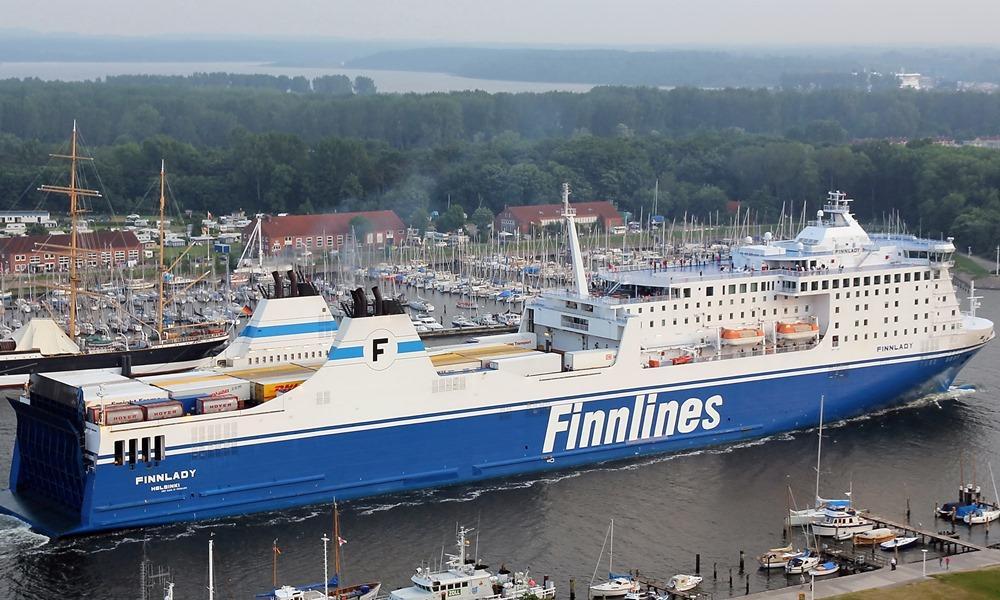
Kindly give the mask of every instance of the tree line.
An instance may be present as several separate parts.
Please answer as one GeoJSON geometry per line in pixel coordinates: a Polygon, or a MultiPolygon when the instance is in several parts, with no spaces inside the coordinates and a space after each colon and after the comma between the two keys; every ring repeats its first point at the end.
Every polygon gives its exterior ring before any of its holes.
{"type": "Polygon", "coordinates": [[[143,141],[157,134],[198,146],[226,147],[234,144],[233,131],[289,134],[312,146],[329,137],[354,138],[383,142],[399,151],[444,146],[465,142],[481,143],[511,133],[530,140],[592,135],[688,136],[703,131],[733,129],[743,132],[787,137],[812,144],[837,143],[869,138],[953,137],[962,139],[1000,134],[1000,94],[927,92],[890,89],[781,90],[601,87],[586,93],[506,93],[464,92],[423,94],[374,94],[374,83],[330,77],[311,81],[265,76],[208,74],[194,77],[126,77],[84,82],[45,82],[37,80],[0,80],[0,131],[22,139],[55,142],[63,139],[73,118],[86,125],[88,143],[101,146],[143,141]]]}
{"type": "MultiPolygon", "coordinates": [[[[535,140],[510,132],[482,141],[458,141],[425,148],[401,149],[382,141],[329,136],[314,142],[286,133],[255,133],[240,129],[228,132],[226,146],[198,146],[163,135],[87,148],[95,158],[93,168],[84,169],[84,184],[102,187],[107,198],[93,202],[94,212],[154,213],[157,199],[156,177],[161,157],[166,160],[171,193],[180,207],[219,214],[240,208],[249,212],[314,212],[392,209],[412,226],[425,227],[434,211],[446,216],[440,225],[450,227],[465,216],[483,224],[506,206],[558,202],[560,182],[570,182],[576,201],[607,200],[636,215],[652,213],[653,207],[668,219],[727,219],[727,202],[735,200],[759,222],[776,222],[782,211],[811,214],[820,206],[827,190],[842,189],[856,199],[855,209],[862,220],[884,220],[894,213],[914,231],[933,237],[956,235],[961,244],[987,253],[1000,237],[1000,152],[986,149],[944,147],[923,139],[900,145],[879,140],[855,144],[821,144],[727,130],[679,136],[628,133],[603,137],[590,134],[535,140]]],[[[8,208],[41,208],[65,213],[64,198],[41,196],[38,183],[66,180],[66,164],[48,160],[49,152],[65,151],[65,146],[21,139],[9,134],[0,136],[0,195],[8,208]]]]}

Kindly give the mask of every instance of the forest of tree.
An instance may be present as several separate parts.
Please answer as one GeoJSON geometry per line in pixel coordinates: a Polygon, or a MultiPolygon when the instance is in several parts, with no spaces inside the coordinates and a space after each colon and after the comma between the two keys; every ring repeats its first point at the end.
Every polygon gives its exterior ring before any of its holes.
{"type": "Polygon", "coordinates": [[[659,211],[669,219],[723,213],[727,200],[740,200],[761,222],[774,221],[783,207],[815,211],[828,189],[842,189],[857,199],[856,212],[867,221],[897,211],[913,230],[930,236],[951,235],[985,253],[1000,239],[1000,151],[946,147],[918,138],[904,145],[881,140],[848,143],[854,127],[886,128],[886,135],[959,127],[979,135],[1000,124],[1000,97],[975,94],[825,94],[679,90],[672,91],[605,89],[586,94],[453,94],[351,97],[140,85],[3,83],[0,87],[0,189],[5,208],[42,208],[64,212],[61,198],[42,196],[35,188],[65,175],[63,163],[50,161],[48,153],[64,148],[74,116],[97,171],[87,171],[87,184],[100,186],[108,196],[93,206],[96,211],[153,212],[159,159],[166,158],[172,192],[183,208],[221,213],[241,208],[247,211],[302,212],[390,208],[410,223],[424,226],[430,213],[452,207],[480,220],[508,205],[556,201],[560,181],[570,181],[577,201],[606,199],[635,214],[652,210],[654,184],[659,181],[659,211]]]}

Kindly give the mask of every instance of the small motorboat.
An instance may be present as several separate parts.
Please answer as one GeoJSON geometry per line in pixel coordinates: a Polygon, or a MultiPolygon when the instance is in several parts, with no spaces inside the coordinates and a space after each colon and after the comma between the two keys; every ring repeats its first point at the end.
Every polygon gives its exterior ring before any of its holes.
{"type": "Polygon", "coordinates": [[[916,543],[920,539],[917,537],[906,537],[900,536],[888,541],[883,542],[879,544],[882,550],[891,551],[897,549],[902,549],[910,546],[916,543]]]}
{"type": "Polygon", "coordinates": [[[801,554],[802,552],[794,551],[792,545],[780,548],[773,548],[756,557],[761,569],[784,568],[788,561],[792,558],[801,554]]]}
{"type": "Polygon", "coordinates": [[[785,566],[785,572],[790,575],[807,573],[810,570],[820,564],[820,558],[815,553],[808,551],[790,559],[785,566]]]}
{"type": "Polygon", "coordinates": [[[838,539],[850,539],[850,536],[874,529],[874,523],[861,517],[852,509],[825,509],[823,522],[813,522],[811,528],[814,535],[825,537],[834,537],[838,539]],[[847,537],[841,537],[842,533],[847,537]]]}
{"type": "Polygon", "coordinates": [[[807,572],[814,577],[818,577],[830,575],[837,573],[839,569],[839,565],[835,562],[829,561],[816,566],[807,572]]]}
{"type": "Polygon", "coordinates": [[[687,574],[680,574],[672,576],[667,585],[668,590],[682,592],[688,591],[698,586],[703,581],[703,577],[687,574]]]}
{"type": "Polygon", "coordinates": [[[969,525],[989,523],[1000,518],[1000,508],[982,504],[974,510],[963,517],[963,521],[969,525]]]}
{"type": "Polygon", "coordinates": [[[897,537],[896,532],[888,528],[877,528],[859,533],[854,535],[853,540],[854,545],[859,546],[870,546],[895,539],[897,537]]]}

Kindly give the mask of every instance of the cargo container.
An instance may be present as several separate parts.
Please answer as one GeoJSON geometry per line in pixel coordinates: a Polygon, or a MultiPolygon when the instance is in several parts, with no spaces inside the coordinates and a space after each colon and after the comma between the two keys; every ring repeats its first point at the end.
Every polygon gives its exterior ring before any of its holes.
{"type": "Polygon", "coordinates": [[[88,420],[95,423],[107,425],[113,425],[144,421],[144,412],[141,407],[129,405],[118,405],[104,408],[97,406],[90,407],[88,410],[88,420]]]}
{"type": "Polygon", "coordinates": [[[183,403],[176,401],[169,400],[160,402],[147,402],[135,405],[143,410],[144,418],[148,421],[179,417],[184,415],[183,403]]]}
{"type": "Polygon", "coordinates": [[[196,371],[188,373],[152,376],[139,378],[143,382],[153,385],[168,392],[169,398],[181,402],[184,408],[185,413],[192,414],[198,411],[198,401],[204,398],[227,397],[234,397],[241,402],[249,400],[251,396],[252,385],[249,381],[228,375],[216,373],[211,371],[196,371]]]}
{"type": "Polygon", "coordinates": [[[610,367],[615,362],[617,354],[617,350],[609,349],[593,349],[591,350],[582,350],[565,352],[563,355],[563,364],[567,370],[575,371],[579,370],[610,367]]]}
{"type": "Polygon", "coordinates": [[[270,400],[297,387],[307,379],[314,375],[317,368],[298,364],[289,364],[273,367],[268,367],[256,369],[249,369],[227,372],[227,375],[244,380],[252,384],[251,398],[256,402],[262,402],[270,400]]]}
{"type": "Polygon", "coordinates": [[[562,364],[560,355],[553,353],[535,352],[525,355],[496,359],[489,362],[488,368],[528,376],[561,372],[562,364]]]}
{"type": "Polygon", "coordinates": [[[197,414],[210,414],[233,411],[243,408],[243,402],[233,396],[223,397],[199,398],[197,401],[197,414]]]}

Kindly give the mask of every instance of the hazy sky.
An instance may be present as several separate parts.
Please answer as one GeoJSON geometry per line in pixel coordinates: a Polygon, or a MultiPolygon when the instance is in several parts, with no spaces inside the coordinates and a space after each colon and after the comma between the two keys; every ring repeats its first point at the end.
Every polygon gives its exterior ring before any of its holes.
{"type": "Polygon", "coordinates": [[[566,44],[595,46],[699,44],[712,45],[754,44],[883,45],[1000,44],[1000,3],[996,0],[465,0],[100,0],[91,3],[78,0],[0,1],[0,27],[52,32],[75,31],[86,34],[306,35],[370,39],[469,42],[505,42],[521,44],[566,44]]]}

